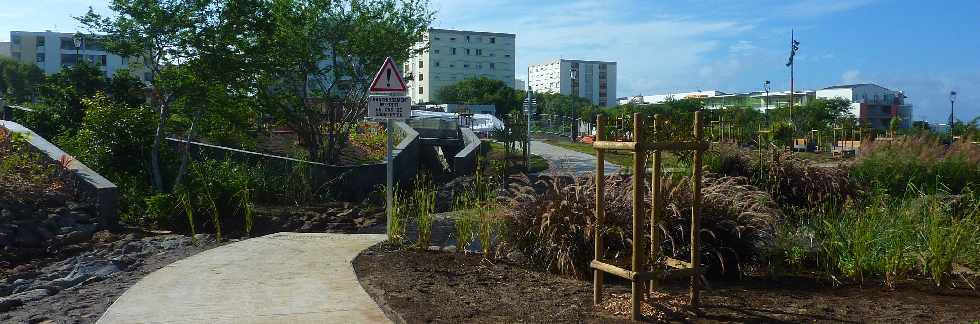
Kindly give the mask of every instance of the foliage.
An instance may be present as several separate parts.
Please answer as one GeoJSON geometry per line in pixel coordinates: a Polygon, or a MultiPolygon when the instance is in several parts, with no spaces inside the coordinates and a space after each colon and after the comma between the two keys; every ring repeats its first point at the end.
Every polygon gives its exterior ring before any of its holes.
{"type": "Polygon", "coordinates": [[[16,133],[0,125],[0,200],[18,201],[28,203],[43,203],[52,199],[63,199],[73,194],[73,182],[67,168],[55,164],[42,154],[32,149],[27,141],[27,135],[20,133],[16,133]]]}
{"type": "Polygon", "coordinates": [[[300,136],[300,141],[307,149],[310,160],[321,162],[332,162],[337,156],[336,151],[346,145],[354,123],[366,115],[367,85],[376,68],[389,56],[398,61],[405,61],[410,54],[422,51],[414,46],[420,41],[433,16],[421,0],[406,0],[291,1],[287,0],[259,4],[263,19],[261,32],[256,35],[254,57],[260,67],[258,73],[257,96],[264,111],[281,120],[300,136]]]}
{"type": "Polygon", "coordinates": [[[43,71],[35,65],[22,63],[8,57],[0,57],[0,96],[6,100],[16,103],[28,102],[35,97],[36,87],[44,78],[43,71]]]}
{"type": "Polygon", "coordinates": [[[421,174],[415,178],[415,185],[411,194],[412,202],[412,211],[415,215],[416,223],[418,230],[418,236],[417,245],[421,248],[428,248],[430,242],[432,227],[434,220],[432,215],[435,210],[436,189],[430,178],[423,174],[421,174]]]}
{"type": "Polygon", "coordinates": [[[494,104],[497,116],[507,116],[513,112],[521,110],[521,102],[516,94],[521,91],[514,90],[503,81],[491,79],[485,76],[465,79],[454,84],[441,88],[434,96],[435,102],[440,103],[473,104],[494,104]]]}
{"type": "Polygon", "coordinates": [[[939,190],[947,190],[955,194],[961,192],[966,187],[980,183],[980,147],[964,141],[953,143],[948,148],[941,144],[937,138],[925,136],[899,138],[888,142],[875,142],[863,144],[850,176],[856,181],[871,186],[881,186],[890,194],[900,196],[910,184],[927,192],[935,192],[939,190]]]}
{"type": "Polygon", "coordinates": [[[899,199],[879,190],[869,197],[866,207],[850,202],[841,207],[829,205],[819,212],[815,228],[816,238],[820,245],[821,259],[833,281],[852,280],[862,281],[872,276],[883,276],[891,287],[897,282],[915,273],[917,267],[922,274],[930,276],[938,286],[946,286],[953,277],[955,266],[977,266],[980,253],[980,202],[977,195],[972,193],[959,196],[950,196],[944,193],[928,194],[917,191],[914,187],[899,199]]]}

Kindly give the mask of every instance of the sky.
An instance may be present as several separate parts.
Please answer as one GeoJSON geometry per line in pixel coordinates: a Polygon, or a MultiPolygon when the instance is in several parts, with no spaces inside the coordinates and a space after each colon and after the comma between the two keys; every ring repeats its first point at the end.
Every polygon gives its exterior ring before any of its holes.
{"type": "MultiPolygon", "coordinates": [[[[558,58],[615,61],[618,69],[617,97],[709,90],[736,92],[761,90],[765,80],[772,80],[774,90],[788,90],[789,70],[785,65],[788,55],[791,29],[801,44],[796,59],[796,88],[814,90],[833,85],[856,83],[874,83],[895,90],[903,91],[914,108],[913,119],[940,122],[948,120],[950,106],[949,91],[958,91],[955,108],[957,119],[970,120],[980,115],[980,0],[913,1],[883,0],[766,0],[746,1],[724,0],[479,0],[430,0],[437,17],[433,27],[441,28],[510,33],[516,34],[517,78],[526,79],[526,65],[548,62],[558,58]]],[[[72,16],[82,15],[91,6],[98,12],[108,12],[108,0],[0,0],[0,41],[9,41],[9,30],[49,30],[72,32],[79,28],[72,16]]]]}

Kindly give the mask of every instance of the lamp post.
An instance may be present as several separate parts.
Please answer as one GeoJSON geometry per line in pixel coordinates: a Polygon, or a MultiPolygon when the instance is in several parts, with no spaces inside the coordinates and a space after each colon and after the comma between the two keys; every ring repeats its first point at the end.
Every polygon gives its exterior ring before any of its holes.
{"type": "Polygon", "coordinates": [[[768,124],[768,116],[769,104],[770,100],[769,95],[771,87],[770,84],[772,83],[768,80],[767,79],[764,83],[764,89],[766,93],[765,101],[765,105],[764,112],[766,117],[766,121],[768,124]]]}
{"type": "Polygon", "coordinates": [[[955,119],[954,118],[954,104],[956,99],[957,93],[956,91],[951,91],[949,95],[949,98],[951,106],[950,116],[949,123],[949,131],[952,141],[953,135],[953,128],[955,119]]]}
{"type": "Polygon", "coordinates": [[[80,49],[82,45],[82,42],[81,35],[77,34],[73,37],[73,42],[76,49],[76,55],[75,60],[76,58],[75,64],[78,64],[80,59],[80,49]]]}

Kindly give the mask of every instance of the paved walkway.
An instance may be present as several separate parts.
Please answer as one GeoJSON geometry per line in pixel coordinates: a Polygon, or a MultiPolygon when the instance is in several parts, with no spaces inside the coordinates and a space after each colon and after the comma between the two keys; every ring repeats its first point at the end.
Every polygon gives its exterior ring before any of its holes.
{"type": "Polygon", "coordinates": [[[360,251],[383,240],[385,235],[317,234],[278,233],[238,242],[209,250],[167,266],[145,277],[116,300],[101,317],[98,323],[383,323],[389,321],[372,298],[363,290],[354,273],[351,262],[360,251]]]}
{"type": "MultiPolygon", "coordinates": [[[[559,171],[569,171],[578,174],[593,172],[595,171],[597,159],[592,155],[575,151],[538,141],[531,141],[531,153],[540,156],[555,165],[559,171]]],[[[607,161],[604,164],[605,173],[608,175],[613,174],[619,171],[620,166],[614,164],[607,161]]]]}

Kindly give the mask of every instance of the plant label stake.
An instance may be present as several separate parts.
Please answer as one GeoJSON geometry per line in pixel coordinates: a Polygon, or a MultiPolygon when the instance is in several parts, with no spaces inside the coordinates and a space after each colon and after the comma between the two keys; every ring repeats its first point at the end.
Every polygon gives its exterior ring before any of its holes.
{"type": "Polygon", "coordinates": [[[370,93],[379,93],[370,95],[368,99],[368,117],[374,119],[384,119],[386,129],[386,230],[389,240],[391,237],[391,227],[393,208],[393,184],[394,180],[393,141],[394,122],[410,118],[411,104],[410,98],[404,95],[407,88],[391,57],[387,57],[385,61],[374,77],[369,89],[370,93]]]}

